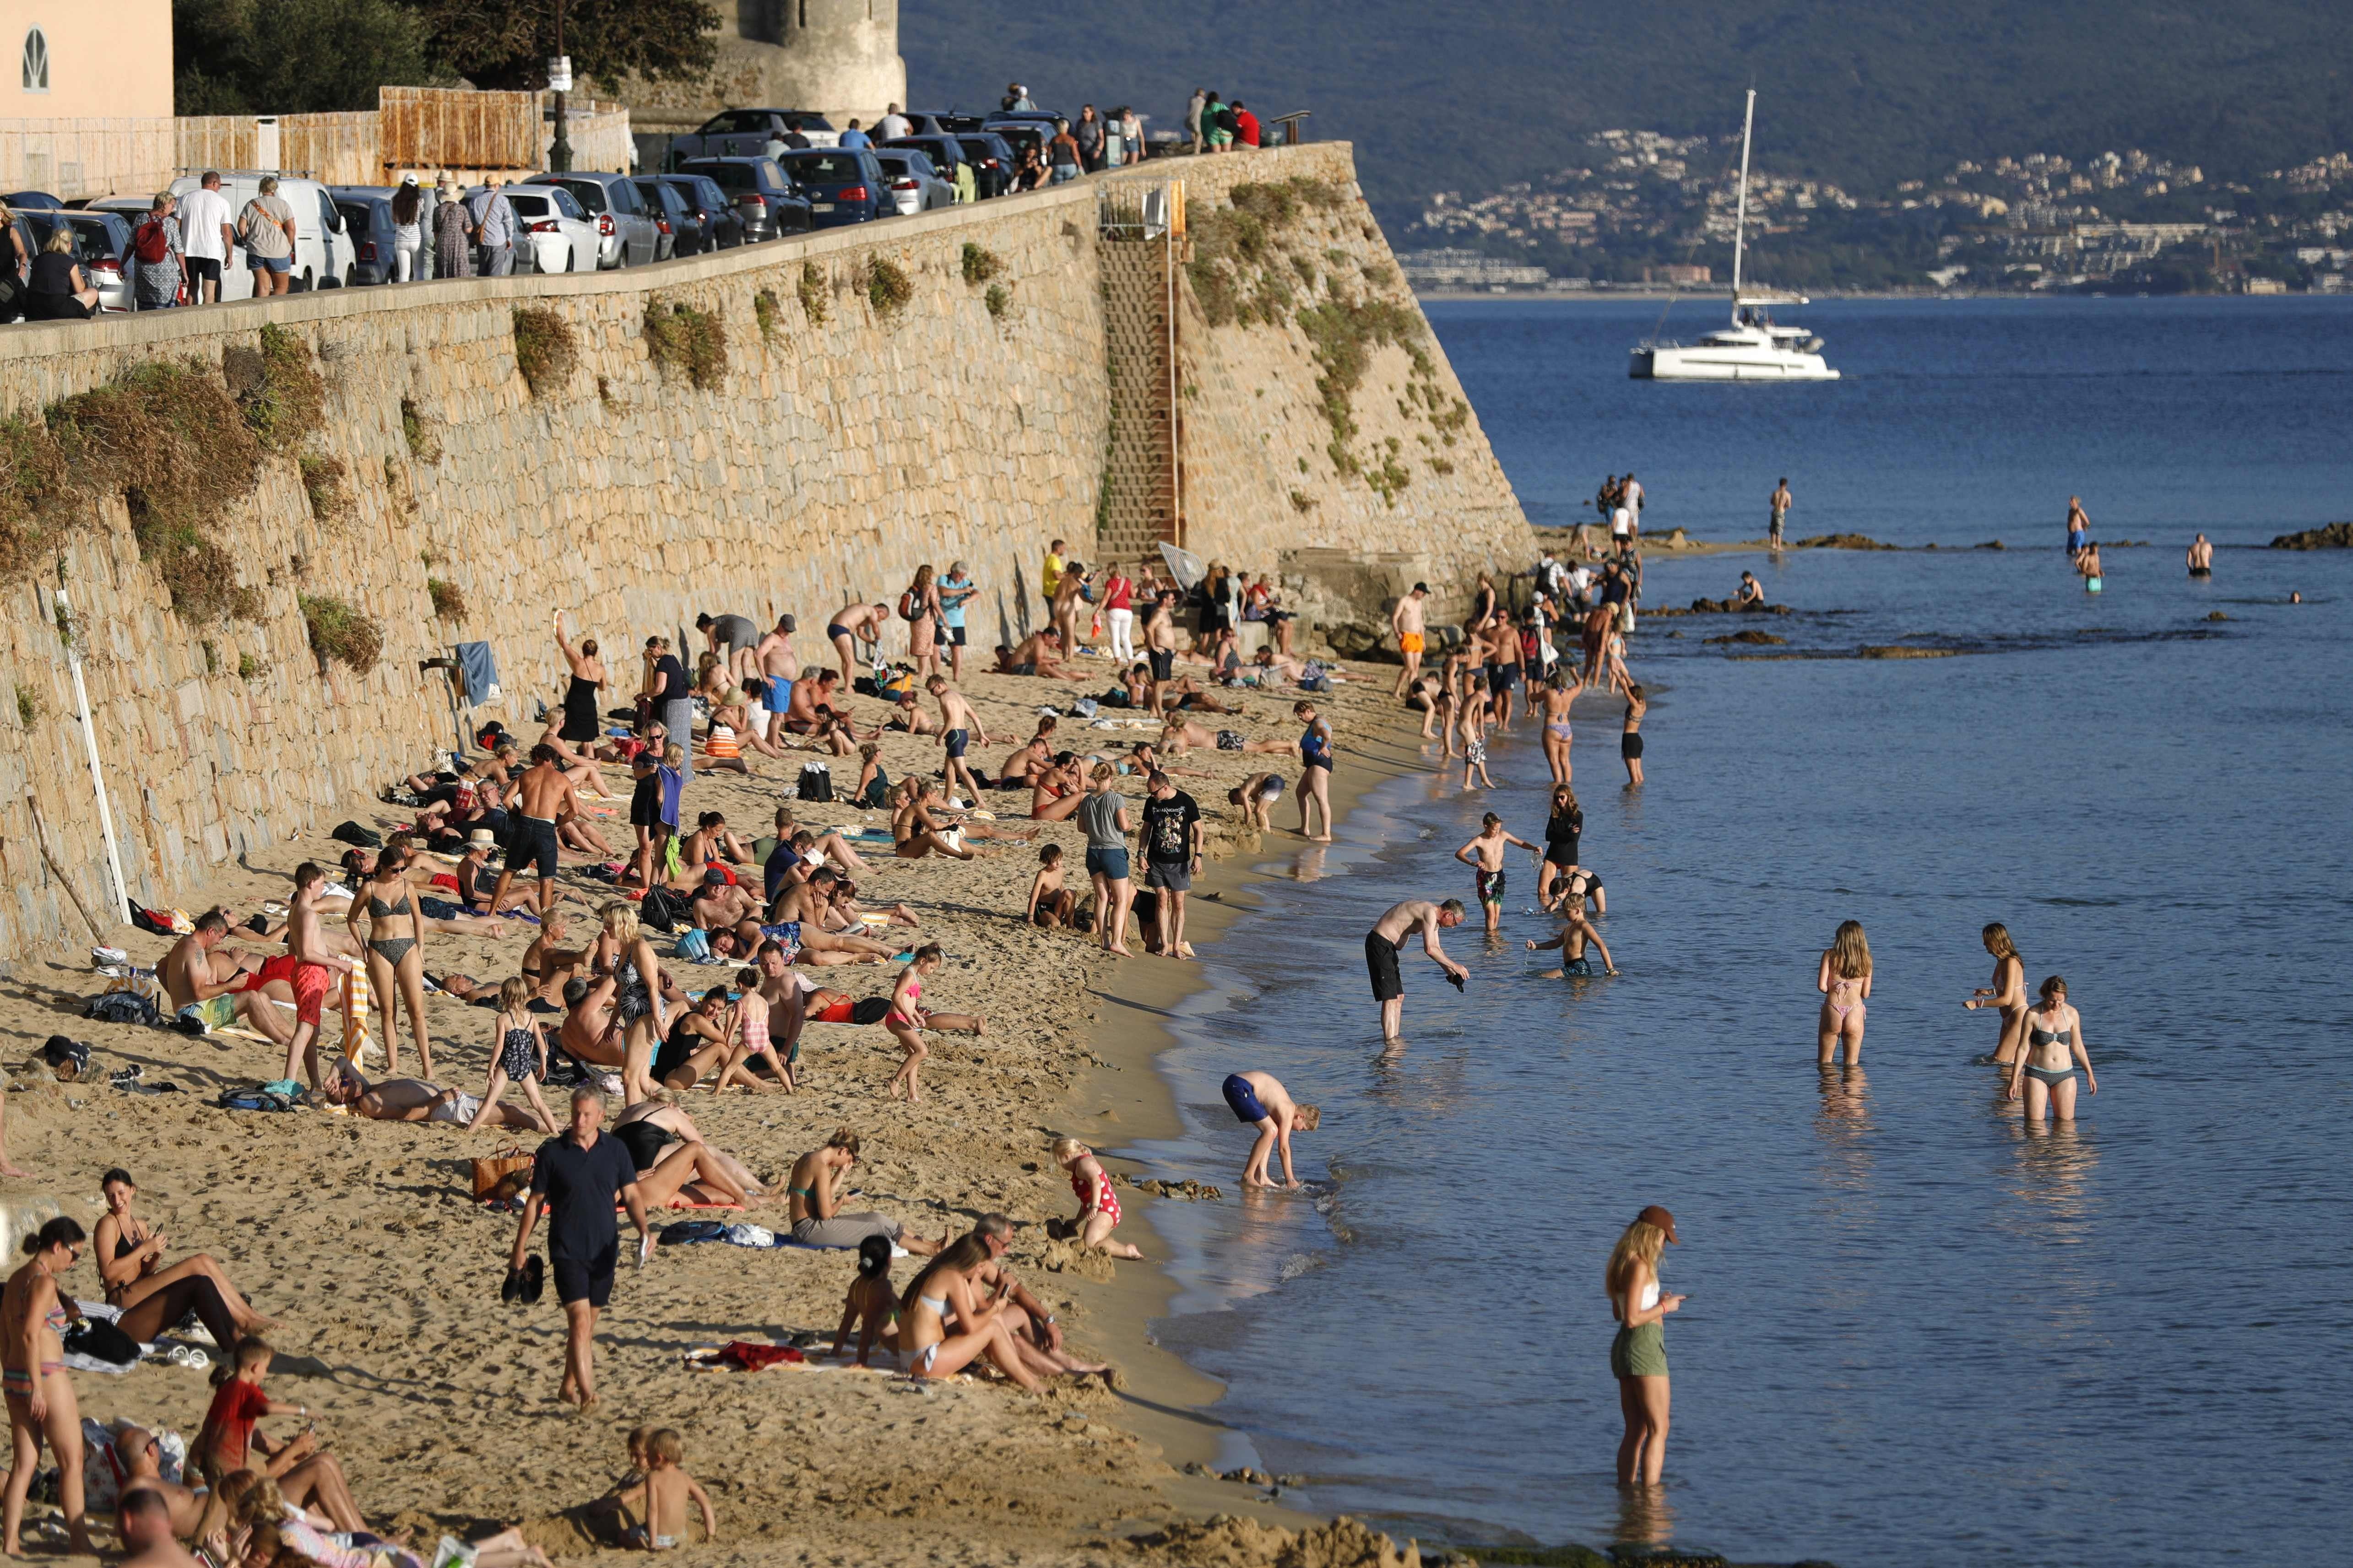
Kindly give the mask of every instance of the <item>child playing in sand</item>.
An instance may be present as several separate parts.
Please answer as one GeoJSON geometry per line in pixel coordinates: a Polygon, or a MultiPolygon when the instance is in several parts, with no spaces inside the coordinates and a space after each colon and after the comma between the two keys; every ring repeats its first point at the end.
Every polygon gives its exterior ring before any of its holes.
{"type": "Polygon", "coordinates": [[[859,1244],[858,1273],[847,1294],[844,1311],[832,1348],[832,1355],[838,1359],[854,1329],[860,1333],[854,1365],[869,1366],[871,1352],[878,1343],[895,1354],[898,1344],[898,1298],[891,1280],[892,1244],[889,1237],[871,1234],[859,1244]]]}
{"type": "Polygon", "coordinates": [[[912,962],[903,968],[893,991],[891,1006],[883,1025],[902,1047],[906,1058],[885,1089],[890,1098],[896,1099],[902,1080],[910,1104],[920,1103],[919,1065],[928,1053],[921,1034],[924,1019],[917,1002],[923,991],[923,980],[939,969],[944,956],[938,944],[927,944],[914,952],[912,962]]]}
{"type": "Polygon", "coordinates": [[[703,1489],[682,1469],[683,1440],[675,1429],[666,1427],[655,1430],[646,1441],[648,1469],[644,1481],[623,1500],[645,1521],[630,1532],[630,1544],[654,1552],[674,1549],[684,1542],[689,1502],[700,1510],[705,1544],[715,1539],[715,1512],[703,1489]]]}
{"type": "Polygon", "coordinates": [[[1271,772],[1253,774],[1240,788],[1228,792],[1228,801],[1242,809],[1245,826],[1262,831],[1271,831],[1271,808],[1281,798],[1283,786],[1282,776],[1271,772]]]}
{"type": "Polygon", "coordinates": [[[1114,1257],[1140,1260],[1145,1257],[1133,1244],[1113,1241],[1110,1237],[1123,1215],[1110,1180],[1091,1148],[1077,1140],[1066,1137],[1058,1139],[1051,1147],[1053,1158],[1067,1171],[1082,1208],[1074,1223],[1079,1239],[1085,1247],[1101,1249],[1114,1257]]]}
{"type": "Polygon", "coordinates": [[[522,1087],[541,1131],[552,1137],[558,1129],[538,1089],[547,1069],[547,1047],[542,1017],[528,1011],[533,989],[531,982],[519,974],[504,979],[499,989],[500,1008],[493,1024],[495,1038],[489,1080],[480,1109],[468,1128],[476,1131],[497,1116],[503,1092],[510,1081],[522,1087]]]}
{"type": "Polygon", "coordinates": [[[1027,923],[1033,923],[1051,931],[1072,923],[1078,897],[1064,886],[1063,849],[1059,845],[1048,844],[1039,850],[1039,868],[1034,876],[1024,917],[1027,923]]]}

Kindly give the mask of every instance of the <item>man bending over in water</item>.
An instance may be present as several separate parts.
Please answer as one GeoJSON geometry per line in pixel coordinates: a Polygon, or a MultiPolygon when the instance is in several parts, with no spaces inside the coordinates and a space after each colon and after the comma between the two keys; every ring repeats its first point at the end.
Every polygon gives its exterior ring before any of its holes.
{"type": "Polygon", "coordinates": [[[1268,1169],[1270,1158],[1279,1147],[1284,1174],[1282,1186],[1294,1189],[1302,1185],[1293,1172],[1291,1140],[1293,1131],[1314,1131],[1321,1124],[1318,1107],[1297,1105],[1279,1080],[1263,1070],[1229,1074],[1222,1084],[1222,1095],[1240,1121],[1259,1130],[1242,1175],[1243,1186],[1272,1186],[1268,1169]]]}
{"type": "Polygon", "coordinates": [[[1460,991],[1468,978],[1467,970],[1445,955],[1438,932],[1461,924],[1465,911],[1461,900],[1450,899],[1440,903],[1425,900],[1409,900],[1395,905],[1382,916],[1366,936],[1365,947],[1374,996],[1379,1004],[1385,1040],[1401,1038],[1402,984],[1398,963],[1398,953],[1409,935],[1419,931],[1427,952],[1460,991]]]}

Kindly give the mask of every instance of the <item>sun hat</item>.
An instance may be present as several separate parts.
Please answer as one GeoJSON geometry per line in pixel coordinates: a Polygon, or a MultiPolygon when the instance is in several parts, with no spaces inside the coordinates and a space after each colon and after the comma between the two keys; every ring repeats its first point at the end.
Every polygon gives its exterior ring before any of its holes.
{"type": "Polygon", "coordinates": [[[469,847],[491,847],[496,846],[496,837],[491,830],[484,828],[478,828],[470,831],[468,836],[469,847]]]}

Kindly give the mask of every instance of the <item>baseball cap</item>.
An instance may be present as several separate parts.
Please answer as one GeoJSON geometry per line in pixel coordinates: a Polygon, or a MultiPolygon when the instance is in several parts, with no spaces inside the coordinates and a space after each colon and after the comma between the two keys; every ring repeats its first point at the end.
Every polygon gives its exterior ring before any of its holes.
{"type": "Polygon", "coordinates": [[[1663,1232],[1670,1243],[1679,1243],[1673,1217],[1668,1209],[1661,1205],[1653,1205],[1646,1207],[1636,1216],[1637,1222],[1651,1225],[1663,1232]]]}

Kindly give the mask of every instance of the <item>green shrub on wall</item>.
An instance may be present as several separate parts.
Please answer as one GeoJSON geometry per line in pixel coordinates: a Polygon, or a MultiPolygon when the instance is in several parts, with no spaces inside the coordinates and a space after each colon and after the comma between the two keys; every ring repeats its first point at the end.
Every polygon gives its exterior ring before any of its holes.
{"type": "Polygon", "coordinates": [[[0,421],[0,574],[11,579],[47,551],[63,520],[67,483],[65,460],[51,432],[39,422],[20,415],[0,421]]]}
{"type": "Polygon", "coordinates": [[[315,519],[323,524],[335,525],[348,521],[357,506],[346,479],[345,465],[339,459],[323,454],[305,453],[299,459],[299,471],[315,519]]]}
{"type": "Polygon", "coordinates": [[[373,670],[382,653],[383,637],[376,624],[347,602],[332,595],[298,595],[299,605],[305,621],[310,645],[322,661],[341,662],[363,677],[373,670]]]}
{"type": "Polygon", "coordinates": [[[797,288],[797,294],[807,319],[812,324],[822,325],[829,320],[829,292],[826,274],[812,262],[803,263],[797,288]]]}
{"type": "Polygon", "coordinates": [[[265,450],[290,454],[324,425],[325,385],[307,341],[275,323],[261,327],[256,350],[232,346],[224,352],[224,376],[239,404],[245,422],[265,450]]]}
{"type": "Polygon", "coordinates": [[[773,344],[781,331],[781,305],[776,294],[770,289],[760,289],[754,296],[754,316],[764,342],[773,344]]]}
{"type": "Polygon", "coordinates": [[[728,361],[724,324],[716,314],[680,301],[657,300],[649,302],[642,328],[652,361],[667,374],[685,376],[698,390],[714,390],[723,384],[728,361]]]}
{"type": "Polygon", "coordinates": [[[411,398],[402,398],[400,405],[404,437],[410,455],[418,460],[427,463],[437,463],[442,456],[441,447],[427,417],[411,398]]]}
{"type": "Polygon", "coordinates": [[[913,296],[913,282],[903,269],[886,258],[872,256],[863,265],[861,286],[875,317],[885,321],[892,321],[902,314],[913,296]]]}
{"type": "Polygon", "coordinates": [[[512,323],[517,366],[534,397],[543,397],[561,388],[577,363],[577,342],[572,328],[557,311],[543,307],[524,307],[513,311],[512,323]]]}
{"type": "Polygon", "coordinates": [[[996,254],[976,243],[967,241],[961,247],[961,269],[964,281],[969,286],[979,286],[996,278],[1003,271],[1003,262],[996,254]]]}
{"type": "Polygon", "coordinates": [[[984,298],[985,306],[992,318],[1002,320],[1009,311],[1011,301],[1010,291],[1002,282],[990,285],[984,298]]]}

